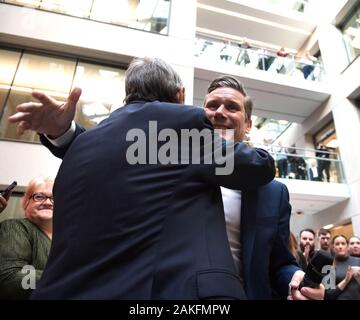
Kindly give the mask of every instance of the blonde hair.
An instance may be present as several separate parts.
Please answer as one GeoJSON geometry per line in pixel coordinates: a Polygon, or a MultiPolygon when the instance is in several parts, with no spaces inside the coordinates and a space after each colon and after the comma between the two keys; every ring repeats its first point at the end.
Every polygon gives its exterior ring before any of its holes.
{"type": "Polygon", "coordinates": [[[47,183],[49,184],[53,184],[54,182],[54,180],[50,177],[44,177],[40,176],[40,177],[33,178],[29,183],[24,194],[24,195],[21,200],[21,205],[24,211],[25,211],[30,199],[37,187],[39,187],[39,186],[47,183]]]}

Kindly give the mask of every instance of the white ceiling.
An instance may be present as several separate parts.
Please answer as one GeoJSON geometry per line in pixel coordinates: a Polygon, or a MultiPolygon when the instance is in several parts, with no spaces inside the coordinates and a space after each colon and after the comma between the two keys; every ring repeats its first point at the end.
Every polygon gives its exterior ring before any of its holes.
{"type": "Polygon", "coordinates": [[[246,37],[251,40],[262,43],[270,48],[273,46],[278,47],[283,47],[296,50],[300,49],[316,27],[315,23],[311,23],[299,14],[288,12],[287,16],[277,13],[264,11],[255,7],[224,0],[198,0],[197,21],[197,32],[210,34],[213,31],[226,35],[231,39],[235,39],[241,37],[246,37]]]}
{"type": "Polygon", "coordinates": [[[285,179],[276,179],[285,184],[288,188],[290,195],[290,201],[292,208],[292,212],[295,213],[315,214],[333,206],[350,198],[350,192],[349,188],[346,184],[330,183],[309,181],[285,179]]]}

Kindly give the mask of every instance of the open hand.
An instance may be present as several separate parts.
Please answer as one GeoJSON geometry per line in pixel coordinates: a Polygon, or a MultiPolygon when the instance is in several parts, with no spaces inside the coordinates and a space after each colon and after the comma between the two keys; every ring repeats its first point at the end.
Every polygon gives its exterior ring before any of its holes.
{"type": "Polygon", "coordinates": [[[21,135],[27,130],[32,130],[38,133],[46,134],[52,138],[56,138],[62,135],[68,130],[75,115],[76,106],[81,94],[81,88],[73,88],[65,103],[60,102],[41,92],[37,91],[32,91],[32,96],[40,102],[29,102],[20,104],[16,108],[17,113],[9,117],[8,121],[11,123],[18,123],[17,128],[17,132],[21,135]]]}

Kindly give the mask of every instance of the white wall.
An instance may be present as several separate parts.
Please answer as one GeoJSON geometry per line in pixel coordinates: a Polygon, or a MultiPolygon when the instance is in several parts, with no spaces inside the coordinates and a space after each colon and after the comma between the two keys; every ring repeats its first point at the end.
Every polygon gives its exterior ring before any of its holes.
{"type": "Polygon", "coordinates": [[[55,177],[59,168],[61,161],[53,156],[46,148],[40,145],[29,143],[22,143],[6,141],[0,141],[0,187],[2,189],[13,181],[15,180],[19,183],[15,191],[23,191],[31,179],[39,175],[55,177]]]}

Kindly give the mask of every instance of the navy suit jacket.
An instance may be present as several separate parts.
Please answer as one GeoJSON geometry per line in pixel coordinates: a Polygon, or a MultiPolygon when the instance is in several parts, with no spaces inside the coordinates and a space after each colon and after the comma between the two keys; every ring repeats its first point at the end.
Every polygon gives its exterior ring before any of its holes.
{"type": "MultiPolygon", "coordinates": [[[[234,158],[235,168],[231,175],[216,175],[214,161],[210,164],[175,163],[169,164],[130,164],[126,156],[129,148],[134,146],[134,141],[127,141],[126,136],[133,128],[149,131],[149,121],[157,121],[157,134],[161,129],[172,128],[180,138],[182,129],[208,129],[213,136],[213,128],[201,108],[168,103],[137,101],[113,112],[110,117],[94,128],[80,134],[74,139],[69,148],[52,149],[54,154],[63,158],[54,186],[54,197],[53,240],[48,261],[42,277],[31,297],[37,299],[183,299],[222,298],[239,299],[245,297],[231,254],[226,233],[220,186],[239,189],[255,188],[272,180],[275,173],[273,160],[265,150],[249,148],[243,143],[235,144],[234,158]]],[[[161,141],[158,146],[152,141],[151,146],[155,152],[161,152],[160,147],[166,143],[161,141]]]]}
{"type": "Polygon", "coordinates": [[[289,235],[289,222],[291,211],[291,207],[289,203],[289,194],[285,185],[275,180],[255,190],[242,192],[241,219],[241,233],[240,233],[242,248],[242,269],[246,294],[249,299],[272,299],[274,296],[282,298],[286,298],[288,291],[288,286],[295,271],[301,270],[298,266],[295,259],[288,249],[289,235]]]}

